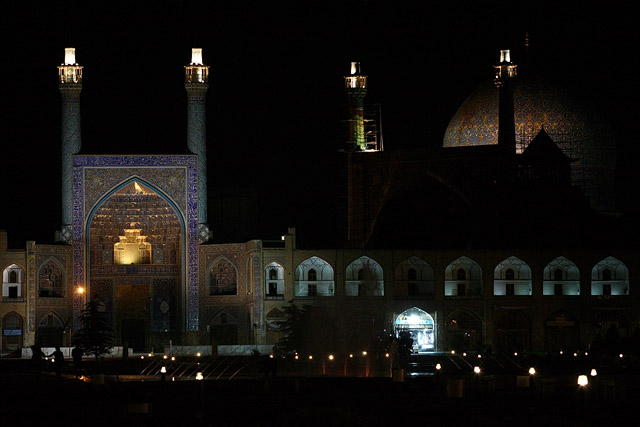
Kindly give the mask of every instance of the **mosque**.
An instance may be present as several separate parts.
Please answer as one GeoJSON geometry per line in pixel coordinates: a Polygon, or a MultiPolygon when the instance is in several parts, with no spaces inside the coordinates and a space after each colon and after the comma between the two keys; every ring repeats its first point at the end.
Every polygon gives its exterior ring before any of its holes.
{"type": "Polygon", "coordinates": [[[589,111],[562,92],[519,72],[508,51],[502,51],[492,80],[469,96],[449,123],[441,149],[385,150],[376,134],[369,131],[366,116],[367,77],[355,61],[345,77],[349,129],[348,144],[339,154],[345,170],[345,245],[339,248],[299,249],[294,226],[279,240],[254,240],[238,243],[213,243],[207,213],[207,150],[205,102],[210,70],[203,62],[202,49],[193,49],[190,63],[184,67],[188,104],[187,155],[82,155],[80,113],[83,67],[76,62],[74,48],[67,48],[58,74],[62,105],[62,219],[56,245],[27,241],[24,249],[8,249],[6,232],[0,232],[0,268],[2,272],[2,353],[37,344],[44,346],[67,345],[79,324],[78,316],[88,300],[97,300],[111,319],[118,345],[140,352],[175,345],[225,346],[276,345],[283,335],[282,325],[291,304],[311,307],[317,351],[355,351],[374,348],[381,338],[407,330],[413,336],[415,352],[459,350],[547,351],[587,349],[590,343],[613,325],[622,337],[632,334],[640,322],[639,301],[631,289],[640,254],[622,243],[620,230],[606,226],[617,216],[614,196],[615,141],[589,111]]]}

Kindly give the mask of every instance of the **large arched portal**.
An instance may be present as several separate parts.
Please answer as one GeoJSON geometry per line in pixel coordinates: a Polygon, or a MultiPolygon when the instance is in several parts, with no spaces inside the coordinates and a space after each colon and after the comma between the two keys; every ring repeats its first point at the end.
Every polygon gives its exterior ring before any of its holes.
{"type": "Polygon", "coordinates": [[[94,211],[90,218],[88,229],[88,241],[89,287],[91,300],[99,300],[112,320],[118,343],[132,348],[136,351],[145,351],[152,347],[158,348],[167,344],[173,333],[180,331],[182,314],[180,306],[182,285],[184,228],[180,216],[173,204],[141,180],[133,179],[125,183],[105,198],[94,211]]]}
{"type": "Polygon", "coordinates": [[[435,351],[436,346],[435,327],[434,319],[425,311],[415,307],[405,311],[396,317],[394,325],[395,336],[398,337],[401,332],[408,331],[413,341],[413,352],[422,353],[435,351]]]}

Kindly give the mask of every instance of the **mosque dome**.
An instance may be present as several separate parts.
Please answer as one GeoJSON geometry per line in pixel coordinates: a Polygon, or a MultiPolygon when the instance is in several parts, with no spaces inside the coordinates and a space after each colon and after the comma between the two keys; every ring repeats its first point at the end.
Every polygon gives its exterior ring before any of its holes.
{"type": "MultiPolygon", "coordinates": [[[[581,187],[583,191],[590,199],[592,207],[601,212],[614,211],[614,191],[613,187],[616,152],[612,132],[594,110],[568,93],[550,85],[527,77],[518,77],[513,82],[516,140],[517,152],[521,154],[542,128],[571,160],[571,184],[581,187]]],[[[497,144],[498,126],[498,93],[492,81],[487,81],[472,93],[459,108],[447,127],[443,143],[443,147],[456,147],[497,144]]]]}

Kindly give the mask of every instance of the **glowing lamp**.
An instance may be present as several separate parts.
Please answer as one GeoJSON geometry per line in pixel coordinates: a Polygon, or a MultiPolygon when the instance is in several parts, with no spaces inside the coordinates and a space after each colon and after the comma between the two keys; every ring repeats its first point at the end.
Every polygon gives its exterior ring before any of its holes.
{"type": "Polygon", "coordinates": [[[175,361],[175,357],[173,355],[171,358],[172,361],[175,361]]]}
{"type": "Polygon", "coordinates": [[[590,376],[594,377],[597,376],[597,371],[594,367],[592,370],[591,368],[590,375],[590,376]]]}
{"type": "Polygon", "coordinates": [[[438,371],[441,370],[442,367],[440,363],[438,363],[435,365],[435,369],[438,371]]]}
{"type": "Polygon", "coordinates": [[[204,379],[203,374],[202,372],[197,372],[195,379],[199,381],[200,381],[204,379]]]}
{"type": "Polygon", "coordinates": [[[349,357],[352,358],[353,358],[353,354],[349,354],[349,357]]]}
{"type": "Polygon", "coordinates": [[[84,288],[82,287],[78,287],[77,289],[77,293],[79,294],[83,294],[84,292],[84,288]]]}
{"type": "Polygon", "coordinates": [[[310,354],[308,357],[309,360],[312,360],[313,358],[312,354],[311,356],[310,354]]]}
{"type": "Polygon", "coordinates": [[[163,358],[164,359],[166,360],[168,357],[167,355],[164,355],[163,358]]]}
{"type": "Polygon", "coordinates": [[[294,357],[295,360],[298,360],[299,358],[300,357],[296,354],[294,357]]]}
{"type": "Polygon", "coordinates": [[[536,371],[534,367],[530,367],[528,371],[529,374],[531,375],[535,375],[536,371]]]}
{"type": "Polygon", "coordinates": [[[360,63],[358,62],[351,62],[350,74],[353,75],[359,74],[360,72],[360,63]]]}
{"type": "Polygon", "coordinates": [[[162,366],[161,369],[160,373],[161,372],[163,374],[165,374],[167,371],[165,366],[162,366]]]}
{"type": "Polygon", "coordinates": [[[192,48],[192,52],[191,63],[193,65],[203,65],[202,54],[202,49],[200,48],[192,48]]]}
{"type": "Polygon", "coordinates": [[[72,65],[76,64],[75,53],[75,48],[65,48],[65,60],[64,64],[67,65],[72,65]]]}
{"type": "Polygon", "coordinates": [[[508,50],[500,50],[500,63],[509,63],[511,62],[510,55],[510,50],[506,49],[508,50]]]}
{"type": "Polygon", "coordinates": [[[328,357],[329,360],[333,360],[334,358],[334,357],[331,353],[328,357]]]}
{"type": "Polygon", "coordinates": [[[362,354],[364,356],[368,355],[367,354],[367,351],[363,351],[362,354]]]}
{"type": "Polygon", "coordinates": [[[473,370],[475,374],[479,374],[480,372],[481,371],[479,366],[474,366],[473,370]]]}
{"type": "Polygon", "coordinates": [[[623,358],[623,354],[619,354],[619,358],[623,358]]]}
{"type": "Polygon", "coordinates": [[[514,352],[514,356],[516,356],[517,358],[518,354],[517,352],[516,352],[514,352]]]}
{"type": "Polygon", "coordinates": [[[466,357],[467,355],[467,353],[465,352],[463,352],[463,356],[466,357]]]}
{"type": "Polygon", "coordinates": [[[197,357],[201,357],[201,353],[199,352],[197,352],[196,355],[197,357]]]}
{"type": "Polygon", "coordinates": [[[477,357],[480,358],[483,356],[480,354],[478,354],[477,357]]]}
{"type": "Polygon", "coordinates": [[[144,359],[144,356],[141,356],[141,359],[144,359]]]}
{"type": "Polygon", "coordinates": [[[390,357],[389,353],[385,353],[385,357],[388,358],[390,357]]]}
{"type": "Polygon", "coordinates": [[[582,387],[587,386],[588,384],[588,379],[587,375],[579,375],[577,380],[577,384],[582,387]]]}
{"type": "Polygon", "coordinates": [[[273,356],[275,355],[271,354],[270,353],[269,358],[273,359],[275,357],[273,356]]]}
{"type": "Polygon", "coordinates": [[[455,355],[455,350],[451,350],[451,354],[454,355],[455,355]]]}

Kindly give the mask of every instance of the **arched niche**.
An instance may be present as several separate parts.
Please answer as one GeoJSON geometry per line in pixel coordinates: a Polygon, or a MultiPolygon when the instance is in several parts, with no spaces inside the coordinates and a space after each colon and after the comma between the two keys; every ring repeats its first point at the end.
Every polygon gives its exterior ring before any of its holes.
{"type": "Polygon", "coordinates": [[[394,332],[396,337],[399,337],[402,332],[408,332],[413,341],[413,346],[412,351],[415,353],[434,352],[436,348],[436,342],[435,323],[433,317],[425,311],[416,307],[414,307],[406,310],[397,316],[394,322],[394,332]]]}

